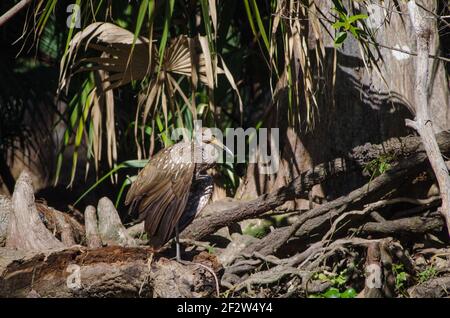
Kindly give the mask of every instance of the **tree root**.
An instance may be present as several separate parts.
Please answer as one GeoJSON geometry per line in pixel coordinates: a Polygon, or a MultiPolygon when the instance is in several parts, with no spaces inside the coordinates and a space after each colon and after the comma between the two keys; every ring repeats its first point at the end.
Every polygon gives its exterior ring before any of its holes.
{"type": "MultiPolygon", "coordinates": [[[[306,194],[313,185],[356,167],[360,169],[369,158],[381,153],[382,149],[375,146],[362,147],[358,151],[371,154],[360,157],[354,153],[347,156],[348,162],[336,159],[332,164],[323,164],[303,174],[287,186],[248,202],[234,202],[223,210],[211,208],[194,220],[182,234],[182,243],[191,245],[189,252],[191,256],[197,254],[191,262],[178,263],[160,255],[168,255],[169,244],[156,254],[146,246],[139,246],[142,232],[142,223],[126,229],[111,201],[105,197],[100,200],[97,207],[87,206],[84,215],[84,227],[71,216],[35,202],[30,179],[24,171],[18,181],[8,211],[8,228],[5,248],[0,248],[0,293],[5,296],[62,297],[124,296],[141,297],[212,297],[227,289],[231,292],[262,296],[273,295],[271,288],[275,288],[278,294],[287,297],[321,293],[336,283],[329,277],[337,277],[347,269],[358,283],[359,297],[392,297],[400,292],[395,284],[394,269],[400,264],[409,277],[417,277],[418,268],[407,250],[425,250],[433,245],[424,241],[433,236],[433,244],[442,244],[440,237],[445,222],[434,209],[441,203],[438,196],[421,199],[394,196],[398,187],[424,170],[427,157],[418,138],[412,138],[405,145],[392,143],[388,148],[395,154],[396,161],[389,170],[346,195],[296,214],[289,225],[271,229],[270,233],[260,239],[238,233],[226,234],[226,244],[215,246],[201,239],[223,227],[232,225],[239,221],[260,216],[289,200],[306,194]],[[403,237],[419,237],[412,247],[404,244],[403,237]],[[381,285],[370,285],[369,277],[381,285]],[[379,272],[370,271],[375,267],[379,268],[379,272]],[[209,251],[198,254],[201,249],[209,251]]],[[[444,153],[450,153],[450,133],[438,134],[437,139],[444,153]]],[[[411,295],[423,295],[427,284],[434,287],[433,279],[408,289],[411,295]]],[[[434,294],[444,295],[441,289],[434,294]]],[[[412,279],[406,285],[411,286],[412,279]]]]}
{"type": "MultiPolygon", "coordinates": [[[[336,177],[344,172],[349,172],[356,169],[362,170],[367,162],[378,157],[382,154],[389,153],[393,154],[397,161],[392,163],[393,167],[385,173],[366,185],[366,188],[361,190],[359,194],[364,194],[365,190],[371,194],[386,187],[394,187],[396,182],[401,181],[405,176],[417,173],[425,162],[427,157],[422,144],[420,138],[412,136],[392,139],[381,145],[365,145],[357,147],[344,158],[337,158],[331,161],[317,166],[313,169],[303,173],[287,185],[268,194],[264,194],[253,200],[241,203],[225,211],[221,210],[211,214],[200,215],[181,233],[181,237],[200,240],[207,235],[215,232],[221,228],[246,219],[257,217],[268,211],[272,210],[290,200],[301,197],[306,197],[313,186],[332,177],[336,177]]],[[[444,131],[435,136],[440,149],[443,154],[450,154],[450,132],[444,131]]],[[[363,195],[359,198],[354,197],[346,203],[353,203],[369,195],[363,195]]],[[[340,199],[345,202],[345,197],[340,199]]]]}
{"type": "Polygon", "coordinates": [[[93,206],[86,208],[85,228],[68,215],[55,210],[41,203],[35,204],[30,175],[24,171],[17,181],[12,200],[12,208],[8,217],[9,222],[5,248],[0,247],[0,297],[211,297],[218,293],[217,285],[218,279],[215,270],[219,271],[214,256],[198,257],[192,262],[181,264],[163,257],[154,258],[152,249],[145,247],[136,247],[136,243],[123,226],[112,202],[107,197],[100,200],[97,213],[93,206]],[[75,244],[85,240],[88,247],[75,244]]]}

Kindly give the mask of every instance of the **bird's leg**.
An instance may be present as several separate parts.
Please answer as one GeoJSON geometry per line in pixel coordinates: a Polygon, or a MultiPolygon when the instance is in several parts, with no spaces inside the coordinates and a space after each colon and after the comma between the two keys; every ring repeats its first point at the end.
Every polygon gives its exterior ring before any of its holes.
{"type": "Polygon", "coordinates": [[[176,260],[181,263],[182,260],[181,259],[180,242],[179,241],[179,227],[178,222],[175,227],[175,231],[176,235],[175,237],[176,247],[176,260]]]}

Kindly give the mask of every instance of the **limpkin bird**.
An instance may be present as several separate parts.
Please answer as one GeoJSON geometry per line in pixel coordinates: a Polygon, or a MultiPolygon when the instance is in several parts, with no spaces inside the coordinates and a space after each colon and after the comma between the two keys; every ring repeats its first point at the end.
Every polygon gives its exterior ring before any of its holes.
{"type": "Polygon", "coordinates": [[[144,220],[144,227],[149,239],[150,246],[156,251],[175,236],[176,240],[176,258],[180,261],[180,252],[178,234],[191,223],[196,214],[200,212],[206,205],[213,191],[213,185],[212,178],[206,174],[206,170],[214,166],[216,162],[217,153],[213,154],[215,146],[233,155],[231,151],[212,135],[211,130],[207,128],[202,128],[199,134],[191,141],[183,141],[162,150],[152,157],[146,165],[139,173],[136,179],[132,184],[127,194],[125,204],[130,204],[130,213],[139,213],[138,222],[144,220]]]}

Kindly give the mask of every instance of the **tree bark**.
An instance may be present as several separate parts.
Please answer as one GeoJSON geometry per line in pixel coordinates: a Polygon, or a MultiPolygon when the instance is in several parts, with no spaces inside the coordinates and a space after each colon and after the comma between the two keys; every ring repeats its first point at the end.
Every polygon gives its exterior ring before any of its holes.
{"type": "Polygon", "coordinates": [[[432,121],[429,111],[429,100],[428,96],[429,80],[429,44],[431,33],[431,29],[429,19],[425,15],[425,11],[418,6],[415,1],[409,1],[408,4],[410,18],[417,37],[417,56],[416,63],[417,67],[415,83],[416,90],[415,107],[416,116],[414,121],[410,120],[406,120],[406,125],[415,129],[419,134],[421,138],[429,160],[437,180],[439,186],[442,203],[440,210],[446,221],[448,232],[450,236],[450,178],[446,164],[440,152],[438,144],[435,138],[432,121]]]}
{"type": "MultiPolygon", "coordinates": [[[[264,123],[266,127],[280,127],[280,141],[286,144],[280,148],[281,156],[280,172],[278,176],[260,175],[254,165],[250,164],[243,181],[239,187],[238,198],[251,199],[285,185],[303,171],[313,168],[318,163],[328,161],[340,154],[365,143],[381,143],[390,138],[406,136],[410,131],[404,124],[405,118],[413,118],[411,112],[417,92],[414,82],[415,75],[419,72],[414,62],[414,57],[388,48],[403,48],[408,51],[415,52],[416,39],[411,29],[406,3],[401,1],[388,2],[379,0],[370,1],[364,4],[348,0],[342,0],[343,4],[349,11],[350,16],[360,13],[367,7],[369,18],[363,21],[372,32],[375,41],[386,47],[370,46],[370,54],[375,58],[377,65],[368,65],[367,56],[361,57],[362,47],[353,36],[349,36],[340,48],[335,48],[333,35],[338,32],[325,22],[320,29],[320,41],[316,41],[310,19],[304,21],[305,32],[311,33],[306,42],[310,60],[313,62],[318,50],[317,43],[323,43],[326,58],[316,63],[317,67],[323,68],[324,76],[318,76],[321,94],[317,94],[319,115],[312,131],[291,127],[284,134],[284,128],[291,125],[283,115],[289,111],[283,104],[278,107],[267,107],[276,118],[264,123]]],[[[429,91],[431,117],[436,133],[450,128],[450,115],[448,81],[443,61],[432,60],[433,66],[433,79],[429,91]]],[[[349,174],[344,178],[316,187],[311,191],[314,196],[323,196],[330,200],[349,192],[362,182],[359,176],[349,174]]],[[[332,1],[327,0],[314,1],[321,13],[331,20],[335,20],[332,1]]],[[[445,43],[439,43],[438,26],[433,24],[433,37],[430,50],[433,55],[440,55],[439,51],[445,43]]],[[[435,0],[426,2],[426,8],[432,10],[440,1],[435,0]]],[[[308,208],[308,201],[295,207],[308,208]]]]}
{"type": "Polygon", "coordinates": [[[103,197],[99,202],[97,207],[98,223],[98,231],[103,244],[111,245],[130,246],[136,246],[137,244],[134,239],[130,236],[125,228],[121,222],[119,215],[113,204],[107,197],[103,197]]]}
{"type": "Polygon", "coordinates": [[[412,298],[440,298],[448,295],[448,291],[450,288],[450,276],[442,276],[444,277],[439,277],[431,279],[421,284],[415,286],[408,289],[409,296],[412,298]]]}
{"type": "Polygon", "coordinates": [[[13,17],[19,12],[30,4],[33,0],[22,0],[4,14],[1,16],[0,17],[0,27],[13,17]]]}
{"type": "Polygon", "coordinates": [[[215,295],[215,279],[209,271],[195,263],[185,265],[168,259],[162,258],[152,261],[152,253],[150,249],[142,247],[136,248],[111,246],[97,249],[90,249],[83,247],[65,249],[60,251],[31,253],[0,248],[0,297],[203,297],[215,295]]]}
{"type": "Polygon", "coordinates": [[[196,255],[192,261],[179,262],[154,255],[150,247],[129,247],[137,244],[129,235],[122,224],[112,202],[106,198],[101,199],[98,206],[98,223],[94,207],[88,207],[86,211],[86,235],[88,247],[75,245],[74,229],[79,230],[78,222],[68,220],[69,216],[41,204],[42,213],[37,212],[30,175],[24,170],[16,183],[12,201],[12,209],[9,213],[6,247],[0,247],[0,297],[205,297],[217,295],[218,287],[217,273],[221,270],[216,257],[205,252],[196,255]],[[60,241],[51,233],[59,235],[60,241]],[[52,233],[43,223],[52,228],[52,233]],[[104,245],[110,246],[91,248],[104,245]],[[74,227],[71,222],[78,224],[74,227]]]}
{"type": "MultiPolygon", "coordinates": [[[[365,145],[356,147],[346,158],[348,159],[338,158],[328,163],[319,165],[312,170],[303,173],[287,185],[268,194],[264,194],[253,200],[240,203],[231,209],[205,215],[201,214],[181,233],[181,237],[197,240],[215,232],[222,227],[250,218],[256,217],[281,205],[285,202],[306,194],[313,186],[345,171],[347,172],[357,168],[362,169],[365,163],[379,156],[387,151],[394,154],[398,161],[392,169],[369,183],[369,191],[367,185],[344,196],[343,202],[347,204],[352,202],[352,193],[357,193],[356,197],[366,196],[371,192],[386,186],[394,181],[398,180],[408,174],[416,172],[413,168],[417,167],[425,162],[426,156],[419,137],[406,137],[387,142],[386,146],[378,145],[365,145]]],[[[443,153],[450,154],[450,132],[442,132],[437,135],[437,142],[443,153]]],[[[305,214],[309,215],[313,211],[325,209],[323,208],[340,200],[330,202],[311,210],[305,214]]]]}
{"type": "Polygon", "coordinates": [[[85,221],[86,239],[86,243],[89,248],[97,248],[102,246],[102,242],[99,233],[98,229],[98,225],[95,207],[91,206],[87,206],[85,210],[85,221]]]}
{"type": "Polygon", "coordinates": [[[64,247],[64,245],[53,236],[44,225],[40,218],[35,204],[34,193],[30,176],[27,171],[23,171],[16,183],[14,193],[12,198],[13,212],[10,216],[6,246],[7,247],[23,250],[40,251],[64,247]]]}
{"type": "Polygon", "coordinates": [[[7,196],[0,195],[0,247],[5,245],[7,236],[9,222],[10,216],[13,212],[12,211],[12,204],[11,199],[7,196]]]}

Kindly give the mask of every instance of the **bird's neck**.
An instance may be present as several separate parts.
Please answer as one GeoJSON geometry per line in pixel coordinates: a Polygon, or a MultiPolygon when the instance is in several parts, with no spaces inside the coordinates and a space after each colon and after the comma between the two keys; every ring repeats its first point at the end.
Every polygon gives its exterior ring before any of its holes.
{"type": "Polygon", "coordinates": [[[208,145],[204,143],[197,143],[193,142],[192,145],[193,153],[193,157],[195,161],[196,167],[196,173],[202,173],[212,167],[216,164],[216,158],[210,153],[212,149],[209,149],[208,145]]]}

